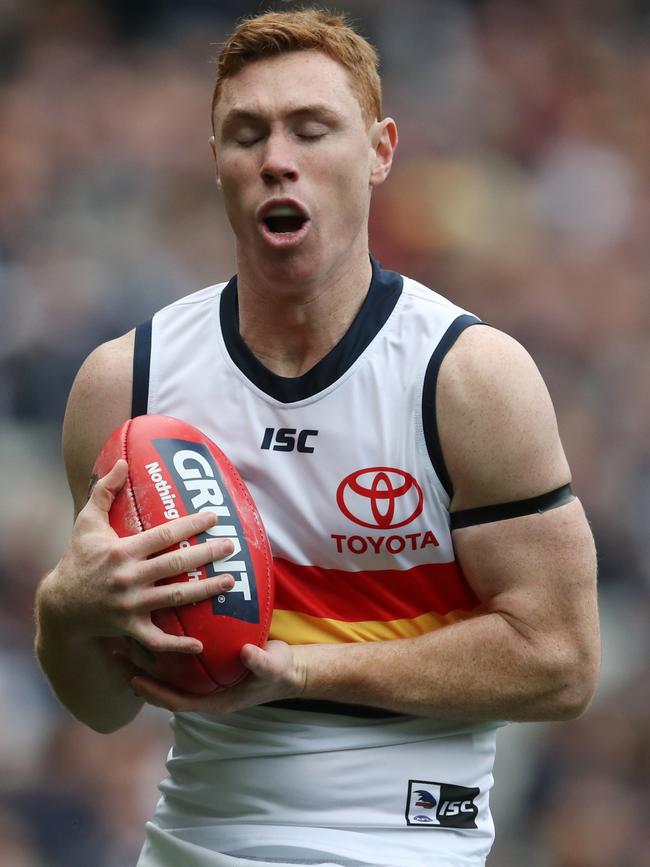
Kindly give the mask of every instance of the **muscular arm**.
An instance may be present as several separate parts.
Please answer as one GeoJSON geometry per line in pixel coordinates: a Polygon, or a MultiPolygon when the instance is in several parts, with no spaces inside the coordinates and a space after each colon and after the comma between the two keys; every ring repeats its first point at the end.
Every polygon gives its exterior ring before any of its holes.
{"type": "MultiPolygon", "coordinates": [[[[110,731],[131,720],[139,712],[142,702],[134,694],[112,659],[111,652],[117,645],[114,639],[81,634],[70,628],[70,619],[63,615],[65,579],[63,573],[66,564],[60,563],[42,581],[36,596],[36,650],[39,661],[59,699],[74,715],[101,730],[110,731]]],[[[78,373],[69,396],[63,428],[63,452],[68,480],[73,500],[75,521],[86,504],[93,464],[106,437],[119,424],[130,417],[131,369],[133,338],[132,334],[97,348],[88,358],[78,373]]]]}
{"type": "MultiPolygon", "coordinates": [[[[479,616],[415,639],[352,648],[348,659],[328,649],[300,648],[306,675],[306,694],[338,696],[401,711],[450,719],[488,720],[493,719],[534,720],[571,717],[583,710],[593,691],[599,655],[595,581],[596,562],[592,537],[578,500],[549,512],[458,529],[452,534],[457,558],[481,604],[479,616]]],[[[529,355],[514,341],[493,329],[475,325],[463,334],[442,365],[438,386],[437,411],[442,450],[454,490],[451,511],[514,501],[545,493],[571,480],[558,435],[554,412],[546,389],[529,355]]]]}
{"type": "Polygon", "coordinates": [[[220,558],[226,553],[223,542],[197,544],[181,555],[159,554],[171,545],[208,528],[215,518],[206,514],[185,517],[126,539],[119,539],[109,526],[108,515],[112,502],[126,480],[127,464],[121,460],[95,487],[87,500],[92,467],[103,443],[116,426],[131,416],[133,333],[98,348],[82,366],[71,391],[64,424],[63,444],[66,467],[75,508],[75,523],[71,539],[58,565],[42,580],[36,595],[36,651],[40,664],[59,700],[79,719],[99,731],[110,732],[129,722],[139,711],[143,702],[133,694],[124,665],[113,654],[129,646],[126,639],[135,639],[150,651],[200,652],[200,643],[185,637],[167,636],[151,623],[151,610],[174,604],[174,592],[180,585],[183,602],[193,602],[233,586],[231,578],[198,582],[193,586],[174,584],[155,588],[155,581],[220,558]]]}
{"type": "MultiPolygon", "coordinates": [[[[314,645],[289,648],[273,641],[266,651],[247,646],[243,656],[256,677],[206,703],[179,696],[139,678],[135,683],[148,700],[176,710],[190,707],[215,712],[277,698],[296,696],[370,705],[406,713],[452,720],[534,720],[572,718],[583,710],[593,693],[599,658],[595,579],[596,564],[592,537],[580,503],[576,500],[549,512],[458,529],[453,535],[456,555],[481,605],[477,616],[416,638],[350,645],[314,645]]],[[[486,326],[474,326],[463,333],[442,364],[438,385],[437,412],[442,449],[454,489],[451,511],[519,500],[545,493],[570,481],[549,395],[531,359],[515,341],[486,326]]]]}
{"type": "MultiPolygon", "coordinates": [[[[452,719],[486,720],[495,719],[534,720],[572,717],[580,712],[592,696],[599,658],[595,576],[596,564],[592,538],[581,504],[577,500],[548,512],[463,528],[453,533],[455,553],[481,605],[479,616],[415,639],[354,647],[345,657],[338,648],[300,648],[306,675],[305,695],[352,700],[412,713],[452,719]]],[[[570,473],[558,436],[554,412],[546,389],[532,360],[515,341],[492,329],[475,325],[463,334],[442,365],[438,387],[437,410],[442,449],[454,490],[451,511],[519,500],[545,493],[570,481],[570,473]]]]}

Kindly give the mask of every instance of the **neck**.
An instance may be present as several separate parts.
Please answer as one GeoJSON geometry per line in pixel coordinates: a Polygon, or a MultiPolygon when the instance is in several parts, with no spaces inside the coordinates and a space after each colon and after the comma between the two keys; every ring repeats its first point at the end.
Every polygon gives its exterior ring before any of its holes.
{"type": "Polygon", "coordinates": [[[308,371],[336,345],[346,332],[361,306],[369,288],[372,271],[366,246],[361,254],[340,260],[326,272],[318,275],[294,275],[288,267],[284,273],[269,277],[268,273],[252,273],[244,261],[239,261],[238,274],[238,294],[240,334],[251,350],[268,369],[281,376],[296,377],[308,371]]]}

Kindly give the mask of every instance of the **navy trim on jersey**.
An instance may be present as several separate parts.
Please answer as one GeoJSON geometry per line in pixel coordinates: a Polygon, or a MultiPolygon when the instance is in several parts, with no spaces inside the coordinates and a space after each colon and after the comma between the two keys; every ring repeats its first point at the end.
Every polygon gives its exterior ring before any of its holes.
{"type": "Polygon", "coordinates": [[[480,320],[469,314],[462,314],[453,321],[446,331],[432,355],[428,364],[424,379],[422,399],[422,420],[426,446],[432,464],[435,471],[450,499],[453,495],[453,486],[447,470],[443,455],[439,437],[436,406],[436,394],[438,375],[444,357],[454,344],[462,332],[471,325],[482,324],[480,320]]]}
{"type": "Polygon", "coordinates": [[[275,707],[279,708],[320,713],[341,714],[362,718],[391,718],[405,715],[376,707],[342,703],[333,701],[310,699],[287,699],[268,702],[262,706],[275,707]]]}
{"type": "Polygon", "coordinates": [[[544,494],[522,500],[456,511],[450,514],[450,524],[451,530],[524,516],[532,514],[540,514],[567,504],[575,499],[570,483],[544,494]]]}
{"type": "Polygon", "coordinates": [[[133,361],[132,405],[131,418],[147,414],[148,408],[152,330],[152,320],[136,325],[133,361]]]}
{"type": "Polygon", "coordinates": [[[362,354],[389,318],[402,292],[403,278],[397,273],[381,269],[378,262],[371,257],[372,277],[369,289],[364,302],[345,335],[318,363],[303,375],[296,377],[283,377],[272,372],[259,361],[240,336],[237,303],[237,277],[233,277],[222,292],[220,307],[220,320],[224,341],[230,357],[244,375],[263,392],[276,400],[287,403],[303,400],[321,392],[339,379],[362,354]]]}

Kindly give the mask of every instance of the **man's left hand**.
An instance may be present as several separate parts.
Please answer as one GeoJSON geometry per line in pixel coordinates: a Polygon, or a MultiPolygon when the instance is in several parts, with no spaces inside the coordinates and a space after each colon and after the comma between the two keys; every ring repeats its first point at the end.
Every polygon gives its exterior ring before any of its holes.
{"type": "Polygon", "coordinates": [[[241,650],[241,660],[250,673],[243,681],[222,691],[207,695],[198,695],[180,691],[148,676],[140,669],[132,668],[130,682],[135,694],[150,704],[175,712],[196,712],[210,714],[224,714],[276,700],[299,697],[305,686],[305,673],[297,663],[292,647],[282,641],[270,640],[264,649],[248,643],[241,650]]]}

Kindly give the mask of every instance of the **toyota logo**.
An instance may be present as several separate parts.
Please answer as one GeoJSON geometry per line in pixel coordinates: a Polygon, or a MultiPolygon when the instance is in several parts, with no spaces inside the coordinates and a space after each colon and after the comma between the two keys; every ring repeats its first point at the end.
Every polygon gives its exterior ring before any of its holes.
{"type": "Polygon", "coordinates": [[[415,478],[405,471],[389,467],[372,467],[355,471],[342,480],[337,490],[337,503],[343,514],[356,524],[373,529],[388,529],[401,527],[412,522],[423,510],[423,492],[415,478]]]}

